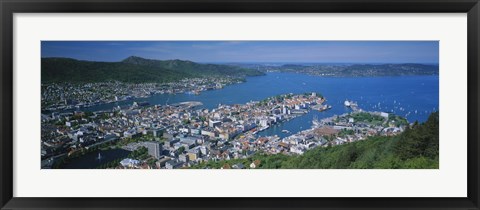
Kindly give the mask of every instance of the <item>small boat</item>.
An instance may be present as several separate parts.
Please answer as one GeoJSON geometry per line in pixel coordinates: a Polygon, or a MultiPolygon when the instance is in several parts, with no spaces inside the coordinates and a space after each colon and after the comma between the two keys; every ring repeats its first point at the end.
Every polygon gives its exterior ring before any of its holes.
{"type": "Polygon", "coordinates": [[[282,130],[283,133],[290,133],[290,131],[286,130],[282,130]]]}

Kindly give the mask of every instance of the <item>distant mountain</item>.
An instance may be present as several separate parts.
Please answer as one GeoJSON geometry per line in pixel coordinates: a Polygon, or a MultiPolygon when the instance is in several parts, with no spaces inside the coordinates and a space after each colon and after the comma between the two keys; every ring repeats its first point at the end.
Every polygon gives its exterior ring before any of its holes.
{"type": "Polygon", "coordinates": [[[438,65],[413,64],[383,64],[379,65],[365,64],[354,64],[356,65],[346,66],[340,73],[357,76],[397,76],[418,75],[438,75],[439,71],[438,65]]]}
{"type": "Polygon", "coordinates": [[[177,81],[184,78],[190,78],[214,76],[228,76],[239,77],[263,75],[265,73],[252,69],[247,69],[235,66],[210,64],[201,64],[190,61],[180,60],[157,60],[141,58],[142,57],[131,56],[119,62],[108,62],[86,61],[67,58],[42,58],[41,63],[41,71],[42,83],[57,82],[100,82],[114,80],[125,82],[139,83],[152,82],[168,82],[177,81]]]}
{"type": "Polygon", "coordinates": [[[402,76],[425,75],[439,75],[439,69],[438,65],[432,65],[408,63],[404,64],[352,64],[332,65],[326,64],[306,65],[288,64],[277,67],[270,67],[256,68],[265,71],[269,71],[292,72],[323,76],[353,77],[376,76],[402,76]]]}

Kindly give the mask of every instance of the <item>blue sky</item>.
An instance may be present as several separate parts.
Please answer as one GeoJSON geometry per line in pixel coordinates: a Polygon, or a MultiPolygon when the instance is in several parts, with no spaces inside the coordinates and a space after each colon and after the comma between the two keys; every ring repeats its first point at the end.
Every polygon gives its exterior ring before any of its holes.
{"type": "Polygon", "coordinates": [[[101,61],[119,61],[133,55],[146,58],[163,60],[172,59],[190,60],[197,62],[278,62],[282,63],[295,62],[328,63],[439,63],[439,45],[438,41],[42,41],[41,57],[68,57],[82,60],[101,61]]]}

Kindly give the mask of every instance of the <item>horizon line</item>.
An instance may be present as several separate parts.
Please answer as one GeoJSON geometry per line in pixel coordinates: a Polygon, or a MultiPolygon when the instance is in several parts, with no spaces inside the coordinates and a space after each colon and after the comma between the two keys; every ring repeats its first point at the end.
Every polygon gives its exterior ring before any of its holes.
{"type": "Polygon", "coordinates": [[[273,63],[278,64],[299,63],[322,64],[430,64],[439,65],[439,63],[431,62],[405,62],[401,61],[395,62],[357,62],[359,61],[353,62],[345,61],[339,62],[311,61],[281,61],[283,62],[277,61],[196,61],[185,59],[174,58],[170,59],[159,59],[147,58],[133,55],[117,61],[111,61],[91,60],[81,59],[69,57],[47,56],[40,58],[58,58],[71,59],[80,61],[97,62],[105,62],[110,63],[121,62],[126,59],[132,57],[137,57],[142,59],[160,61],[170,61],[174,60],[187,61],[198,63],[217,64],[238,63],[257,64],[261,63],[262,64],[273,63]]]}

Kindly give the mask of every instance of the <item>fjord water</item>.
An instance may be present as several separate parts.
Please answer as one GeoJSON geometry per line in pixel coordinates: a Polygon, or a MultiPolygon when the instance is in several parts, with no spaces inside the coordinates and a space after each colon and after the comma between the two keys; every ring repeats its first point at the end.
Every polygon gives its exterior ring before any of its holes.
{"type": "Polygon", "coordinates": [[[63,168],[68,169],[90,169],[95,168],[104,164],[108,163],[117,159],[122,159],[126,157],[130,154],[130,151],[125,150],[121,149],[109,149],[111,150],[106,150],[102,151],[92,152],[77,158],[75,158],[71,160],[63,166],[63,168]]]}
{"type": "Polygon", "coordinates": [[[285,129],[294,133],[311,127],[311,121],[315,115],[319,119],[345,113],[351,111],[343,105],[345,99],[357,102],[359,107],[367,111],[378,111],[391,112],[407,118],[411,122],[417,121],[422,122],[426,121],[430,113],[439,109],[439,76],[406,76],[384,77],[322,77],[293,73],[268,73],[264,76],[248,77],[246,82],[227,86],[222,89],[203,92],[199,95],[177,94],[159,94],[146,98],[124,101],[116,103],[106,104],[86,108],[82,110],[90,111],[107,110],[119,105],[130,105],[135,101],[146,101],[152,105],[156,104],[163,105],[186,101],[200,101],[204,105],[198,108],[214,109],[220,104],[243,104],[250,101],[258,101],[276,95],[290,93],[298,94],[312,91],[320,93],[327,98],[327,104],[333,107],[329,110],[324,112],[312,111],[307,114],[271,128],[259,133],[259,135],[277,135],[281,137],[289,135],[281,132],[285,129]]]}

